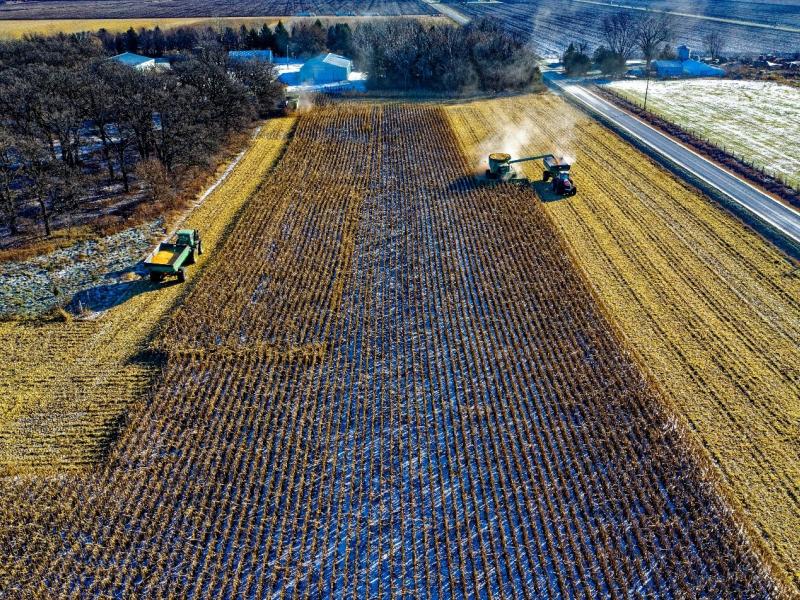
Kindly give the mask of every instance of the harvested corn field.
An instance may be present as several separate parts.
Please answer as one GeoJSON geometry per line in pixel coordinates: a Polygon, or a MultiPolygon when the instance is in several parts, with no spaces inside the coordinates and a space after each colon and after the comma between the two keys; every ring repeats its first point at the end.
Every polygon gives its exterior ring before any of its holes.
{"type": "Polygon", "coordinates": [[[543,205],[625,338],[660,384],[675,411],[712,460],[734,504],[738,504],[786,578],[800,588],[800,444],[800,278],[793,276],[784,256],[729,215],[606,130],[552,95],[467,104],[448,111],[465,151],[476,157],[499,141],[515,142],[522,156],[553,147],[575,157],[574,175],[580,192],[576,198],[543,205]],[[513,134],[498,130],[497,123],[513,123],[513,134]]]}
{"type": "MultiPolygon", "coordinates": [[[[85,467],[99,460],[135,402],[144,397],[158,371],[147,351],[156,326],[176,306],[185,290],[180,286],[158,286],[146,281],[130,281],[116,286],[112,307],[96,318],[65,323],[0,322],[0,416],[0,473],[8,473],[85,467]]],[[[295,119],[270,120],[262,129],[245,156],[231,173],[186,220],[185,227],[202,229],[205,246],[212,248],[222,238],[237,213],[259,184],[282,150],[295,119]]],[[[105,304],[106,285],[88,291],[81,296],[85,305],[105,304]]]]}
{"type": "Polygon", "coordinates": [[[421,106],[334,105],[302,116],[287,152],[158,341],[169,356],[163,380],[96,473],[49,480],[6,479],[0,483],[0,589],[64,596],[78,591],[118,597],[374,597],[398,594],[416,597],[770,597],[773,590],[734,524],[689,456],[656,395],[616,343],[541,206],[521,187],[477,188],[441,108],[421,106]]]}

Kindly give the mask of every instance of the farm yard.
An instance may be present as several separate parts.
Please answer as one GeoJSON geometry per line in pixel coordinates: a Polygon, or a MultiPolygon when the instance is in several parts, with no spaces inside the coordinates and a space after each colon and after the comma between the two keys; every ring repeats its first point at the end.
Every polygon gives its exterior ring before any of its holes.
{"type": "MultiPolygon", "coordinates": [[[[661,81],[651,83],[648,95],[648,108],[662,117],[738,156],[771,174],[785,180],[788,185],[800,189],[800,88],[760,81],[685,80],[681,81],[661,81]]],[[[640,105],[644,99],[645,81],[616,81],[607,85],[611,90],[640,105]]]]}
{"type": "MultiPolygon", "coordinates": [[[[556,6],[547,3],[531,1],[475,2],[462,2],[458,0],[451,0],[447,2],[464,14],[474,19],[489,18],[496,21],[507,30],[529,36],[537,51],[543,56],[560,56],[570,42],[586,42],[592,50],[603,43],[602,23],[605,16],[625,11],[631,12],[635,16],[642,12],[604,4],[577,0],[565,0],[556,6]]],[[[800,32],[786,31],[713,21],[686,16],[675,19],[675,38],[678,43],[688,44],[691,48],[703,51],[703,37],[710,31],[718,31],[723,35],[725,42],[725,51],[743,54],[773,52],[793,53],[800,49],[800,32]]],[[[778,18],[783,22],[785,5],[778,5],[778,18]]],[[[690,8],[686,12],[695,13],[697,8],[690,8]]],[[[751,15],[748,20],[755,20],[757,15],[751,15]]],[[[797,7],[792,7],[796,18],[797,7]]],[[[672,4],[672,10],[681,10],[672,4]]],[[[729,2],[725,4],[750,4],[729,2]]],[[[758,18],[764,18],[759,12],[758,18]]]]}
{"type": "MultiPolygon", "coordinates": [[[[541,153],[543,147],[554,147],[575,157],[574,173],[579,192],[574,200],[544,203],[545,210],[568,244],[570,252],[627,344],[656,380],[674,414],[710,458],[732,502],[742,510],[786,578],[800,588],[796,567],[800,560],[800,504],[798,500],[798,430],[800,370],[800,278],[789,276],[792,268],[783,255],[687,185],[678,181],[598,124],[553,96],[530,96],[526,98],[478,102],[448,108],[449,117],[467,156],[482,156],[488,148],[516,143],[518,155],[541,153]],[[497,125],[506,122],[511,134],[497,125]],[[620,185],[618,173],[624,174],[624,185],[620,185]]],[[[531,177],[541,173],[529,168],[531,177]]]]}
{"type": "MultiPolygon", "coordinates": [[[[772,597],[776,591],[676,425],[657,387],[650,384],[617,338],[572,257],[578,242],[563,245],[561,211],[575,210],[572,202],[543,207],[522,187],[476,188],[471,148],[483,142],[505,101],[445,109],[429,105],[334,104],[299,116],[291,141],[271,175],[261,171],[238,221],[151,344],[167,358],[151,395],[137,404],[107,460],[89,472],[50,478],[17,477],[0,480],[0,590],[59,597],[83,591],[96,596],[318,597],[404,595],[447,597],[691,597],[772,597]],[[485,117],[479,131],[459,120],[466,110],[485,117]]],[[[768,250],[751,237],[728,243],[754,255],[736,274],[776,267],[768,250]]],[[[700,206],[702,199],[644,160],[645,173],[700,206]]],[[[606,144],[623,158],[641,157],[598,128],[590,147],[606,144]]],[[[526,99],[529,114],[546,115],[558,100],[526,99]]],[[[767,287],[784,303],[783,324],[792,320],[792,295],[767,287]]],[[[720,229],[733,229],[731,220],[717,214],[720,229]]]]}
{"type": "MultiPolygon", "coordinates": [[[[64,323],[0,321],[0,346],[3,350],[0,371],[0,475],[84,468],[102,459],[110,442],[136,403],[144,397],[158,372],[148,355],[148,348],[156,327],[178,303],[185,291],[182,286],[156,287],[148,282],[133,280],[120,280],[110,284],[103,279],[93,285],[84,283],[76,297],[88,308],[101,311],[95,318],[64,323]]],[[[234,171],[188,217],[183,226],[202,229],[205,244],[211,249],[223,237],[235,216],[277,158],[293,126],[294,118],[270,120],[264,127],[234,171]]],[[[73,258],[79,270],[90,270],[89,261],[73,258]]],[[[21,281],[14,285],[18,290],[32,284],[21,281]]],[[[6,276],[7,265],[0,265],[0,275],[6,276]]]]}
{"type": "Polygon", "coordinates": [[[346,0],[232,0],[222,3],[209,0],[194,1],[186,0],[163,0],[156,2],[105,0],[31,0],[19,2],[0,4],[0,19],[112,19],[203,17],[319,16],[388,16],[411,15],[436,15],[436,11],[420,0],[368,0],[364,1],[346,0]]]}

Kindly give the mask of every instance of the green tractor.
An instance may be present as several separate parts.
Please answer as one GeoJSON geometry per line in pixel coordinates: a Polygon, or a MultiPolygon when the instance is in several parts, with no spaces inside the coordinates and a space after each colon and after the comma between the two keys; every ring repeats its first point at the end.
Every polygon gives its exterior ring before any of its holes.
{"type": "Polygon", "coordinates": [[[149,275],[150,280],[154,282],[160,282],[169,276],[176,276],[179,283],[185,282],[185,267],[196,263],[196,256],[203,254],[202,243],[198,229],[184,229],[177,232],[172,242],[163,242],[144,260],[144,266],[149,275]]]}

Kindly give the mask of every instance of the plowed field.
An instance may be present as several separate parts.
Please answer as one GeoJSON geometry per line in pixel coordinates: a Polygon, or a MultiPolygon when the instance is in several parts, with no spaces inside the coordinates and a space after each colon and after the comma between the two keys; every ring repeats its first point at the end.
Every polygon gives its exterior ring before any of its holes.
{"type": "MultiPolygon", "coordinates": [[[[630,345],[657,380],[676,411],[711,458],[731,496],[739,503],[788,579],[800,585],[800,365],[800,280],[780,253],[732,217],[609,132],[552,95],[468,104],[448,111],[467,153],[475,158],[497,144],[515,144],[520,155],[557,149],[577,158],[574,173],[579,192],[574,199],[546,203],[544,208],[560,229],[578,263],[630,345]],[[499,127],[510,122],[509,132],[499,127]]],[[[528,173],[538,178],[542,171],[530,166],[528,173]]]]}
{"type": "Polygon", "coordinates": [[[417,105],[335,105],[301,116],[292,141],[272,176],[247,205],[241,219],[158,340],[168,357],[161,383],[115,445],[107,462],[88,476],[0,481],[0,589],[126,597],[502,597],[769,597],[772,587],[665,414],[663,402],[617,343],[542,207],[521,187],[477,188],[442,109],[417,105]]]}

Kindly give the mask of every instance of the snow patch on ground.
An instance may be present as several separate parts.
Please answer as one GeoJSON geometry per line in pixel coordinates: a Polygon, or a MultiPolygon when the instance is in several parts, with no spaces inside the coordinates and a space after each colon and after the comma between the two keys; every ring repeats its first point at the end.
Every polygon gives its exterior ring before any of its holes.
{"type": "Polygon", "coordinates": [[[140,226],[131,228],[100,239],[80,242],[68,247],[26,260],[0,263],[0,318],[8,318],[13,316],[34,317],[65,304],[80,293],[97,286],[112,286],[121,284],[128,279],[142,256],[148,252],[155,238],[163,232],[164,226],[161,218],[140,226]]]}
{"type": "MultiPolygon", "coordinates": [[[[648,108],[667,119],[729,151],[774,175],[782,176],[791,186],[800,187],[800,89],[771,82],[755,81],[711,80],[651,81],[648,94],[648,108]]],[[[625,80],[610,83],[608,87],[641,104],[644,98],[646,81],[625,80]]]]}

